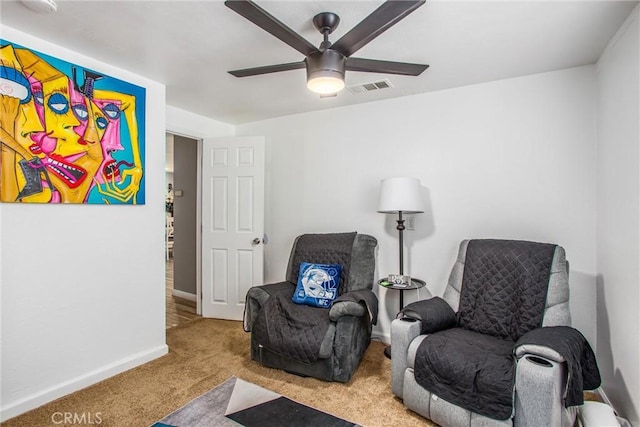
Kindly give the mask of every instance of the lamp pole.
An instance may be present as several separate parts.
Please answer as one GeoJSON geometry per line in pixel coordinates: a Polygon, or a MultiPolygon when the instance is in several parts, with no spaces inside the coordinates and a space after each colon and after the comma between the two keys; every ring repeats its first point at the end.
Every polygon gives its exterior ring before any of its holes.
{"type": "MultiPolygon", "coordinates": [[[[402,215],[402,211],[398,211],[397,228],[399,235],[399,274],[404,276],[403,269],[404,264],[403,259],[403,232],[405,229],[404,220],[402,215]]],[[[403,308],[403,290],[400,290],[400,294],[399,298],[400,304],[400,312],[403,308]]]]}

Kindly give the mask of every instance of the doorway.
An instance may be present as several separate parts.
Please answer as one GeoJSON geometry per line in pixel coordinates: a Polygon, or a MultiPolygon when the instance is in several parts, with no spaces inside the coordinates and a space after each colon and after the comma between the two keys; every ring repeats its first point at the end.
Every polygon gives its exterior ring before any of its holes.
{"type": "Polygon", "coordinates": [[[195,313],[209,317],[241,320],[244,309],[244,296],[250,287],[263,282],[264,207],[264,180],[265,146],[264,137],[215,137],[198,139],[167,131],[167,179],[167,186],[172,181],[169,202],[173,214],[168,217],[172,224],[172,245],[167,265],[172,268],[167,283],[173,285],[167,297],[167,302],[186,300],[196,304],[195,313]]]}
{"type": "Polygon", "coordinates": [[[198,317],[197,299],[198,243],[198,166],[198,140],[178,135],[167,133],[166,138],[166,213],[165,236],[166,270],[166,327],[168,328],[186,323],[198,317]]]}

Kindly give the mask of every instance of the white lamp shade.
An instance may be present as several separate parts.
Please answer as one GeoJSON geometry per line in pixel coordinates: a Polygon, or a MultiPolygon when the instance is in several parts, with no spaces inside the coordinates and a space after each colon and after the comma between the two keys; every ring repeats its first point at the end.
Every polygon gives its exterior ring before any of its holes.
{"type": "Polygon", "coordinates": [[[407,213],[420,213],[424,212],[424,206],[420,182],[418,178],[404,177],[396,177],[385,179],[381,181],[379,197],[378,212],[383,213],[396,213],[400,212],[407,213]]]}

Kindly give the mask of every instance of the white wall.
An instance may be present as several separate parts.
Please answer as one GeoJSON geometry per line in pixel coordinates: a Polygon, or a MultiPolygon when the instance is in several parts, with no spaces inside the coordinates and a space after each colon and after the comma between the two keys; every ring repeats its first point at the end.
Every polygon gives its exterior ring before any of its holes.
{"type": "Polygon", "coordinates": [[[603,379],[603,388],[616,409],[631,421],[633,425],[640,425],[640,313],[640,154],[639,143],[640,95],[639,12],[637,7],[609,44],[598,63],[598,146],[597,150],[598,190],[597,209],[598,331],[597,356],[603,379]]]}
{"type": "Polygon", "coordinates": [[[228,124],[177,108],[166,105],[166,130],[171,133],[199,139],[206,137],[220,137],[233,135],[235,131],[234,125],[228,124]]]}
{"type": "Polygon", "coordinates": [[[94,70],[146,87],[146,204],[137,206],[0,204],[0,276],[2,284],[1,419],[5,419],[167,353],[165,340],[164,206],[165,186],[164,162],[165,120],[165,87],[160,84],[3,26],[1,35],[8,40],[94,70]]]}
{"type": "MultiPolygon", "coordinates": [[[[272,240],[265,248],[266,281],[282,280],[293,237],[304,232],[357,230],[379,238],[378,277],[397,270],[397,235],[393,216],[376,213],[378,186],[381,178],[403,175],[421,178],[427,199],[428,211],[416,217],[416,231],[406,231],[406,271],[427,281],[430,292],[441,295],[460,240],[472,237],[504,237],[556,242],[566,247],[571,264],[573,322],[595,345],[596,273],[600,300],[597,350],[607,392],[623,415],[637,422],[639,327],[639,198],[638,101],[638,59],[636,10],[629,28],[599,63],[597,84],[594,67],[584,67],[408,97],[257,122],[236,127],[168,106],[165,119],[163,86],[3,26],[3,37],[64,59],[147,87],[147,205],[134,207],[0,205],[0,266],[2,322],[2,394],[0,419],[4,419],[167,352],[164,337],[164,154],[164,130],[187,136],[263,135],[267,136],[266,230],[272,240]],[[596,132],[596,108],[601,124],[596,132]]],[[[398,309],[398,293],[376,288],[381,300],[380,322],[375,333],[388,340],[389,320],[398,309]]],[[[406,292],[405,303],[415,300],[416,293],[406,292]]]]}
{"type": "MultiPolygon", "coordinates": [[[[293,237],[303,232],[356,231],[374,235],[379,240],[378,277],[397,271],[397,233],[393,216],[376,213],[379,181],[390,176],[416,176],[422,181],[427,197],[428,212],[416,216],[415,231],[405,231],[409,266],[404,271],[427,281],[428,289],[438,296],[442,294],[460,242],[464,238],[515,238],[558,243],[565,247],[571,264],[572,308],[574,324],[595,344],[595,219],[596,203],[595,154],[596,140],[595,71],[593,65],[572,69],[476,85],[427,94],[273,119],[237,126],[237,135],[265,135],[267,140],[267,160],[265,229],[271,240],[265,248],[265,276],[268,281],[282,280],[293,237]]],[[[381,303],[380,320],[374,332],[388,340],[391,317],[398,311],[398,292],[377,288],[381,303]]],[[[415,292],[405,292],[405,304],[417,298],[415,292]]]]}

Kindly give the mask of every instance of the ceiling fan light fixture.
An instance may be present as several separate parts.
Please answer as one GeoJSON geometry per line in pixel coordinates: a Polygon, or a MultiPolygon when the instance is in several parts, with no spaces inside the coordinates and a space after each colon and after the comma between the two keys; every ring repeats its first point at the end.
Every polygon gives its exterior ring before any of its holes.
{"type": "Polygon", "coordinates": [[[307,84],[307,88],[312,91],[319,94],[334,94],[345,88],[344,76],[336,72],[322,70],[314,73],[308,77],[307,84]]]}
{"type": "Polygon", "coordinates": [[[333,50],[328,49],[323,52],[317,52],[310,55],[305,59],[307,71],[307,88],[312,91],[321,95],[334,94],[342,90],[345,86],[344,76],[345,72],[345,59],[343,55],[333,50]]]}

